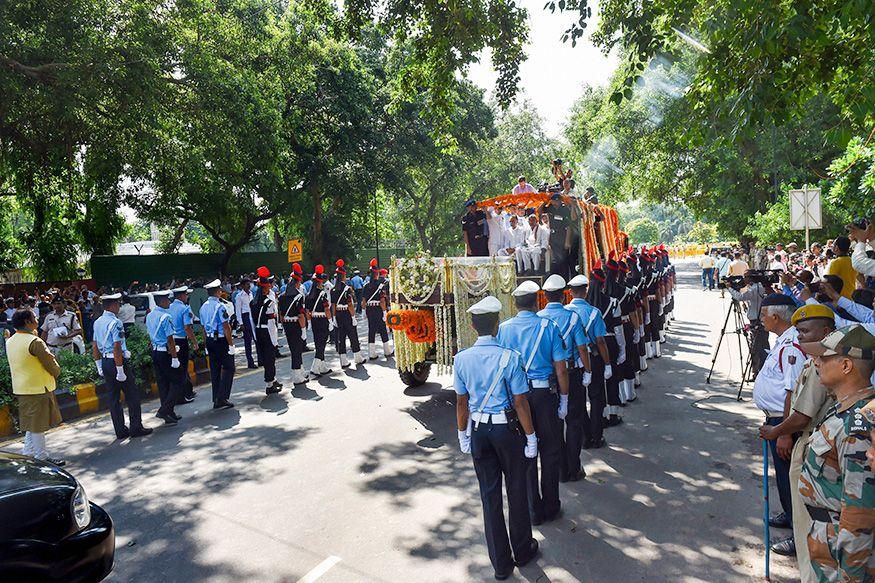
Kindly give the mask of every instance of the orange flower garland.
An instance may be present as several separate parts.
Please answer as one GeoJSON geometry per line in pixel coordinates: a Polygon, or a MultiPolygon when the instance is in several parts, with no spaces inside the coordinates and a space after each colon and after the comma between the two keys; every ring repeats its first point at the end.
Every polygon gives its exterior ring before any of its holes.
{"type": "Polygon", "coordinates": [[[434,313],[430,310],[391,310],[387,313],[386,322],[388,327],[396,331],[404,331],[409,340],[416,343],[431,343],[436,341],[436,326],[434,317],[434,313]]]}

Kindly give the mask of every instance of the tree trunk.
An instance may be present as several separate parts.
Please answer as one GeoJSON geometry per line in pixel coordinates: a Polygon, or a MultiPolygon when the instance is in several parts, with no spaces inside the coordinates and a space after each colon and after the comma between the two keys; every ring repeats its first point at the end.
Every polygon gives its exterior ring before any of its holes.
{"type": "Polygon", "coordinates": [[[280,233],[275,219],[271,221],[273,233],[273,239],[274,243],[275,251],[279,252],[283,252],[286,247],[286,242],[280,233]]]}
{"type": "Polygon", "coordinates": [[[168,248],[174,253],[178,252],[180,246],[184,235],[185,229],[190,219],[186,218],[179,223],[168,248]]]}
{"type": "Polygon", "coordinates": [[[310,195],[313,208],[312,231],[312,237],[311,241],[312,251],[312,260],[315,262],[323,262],[324,244],[323,221],[322,196],[321,188],[314,179],[307,187],[310,195]]]}

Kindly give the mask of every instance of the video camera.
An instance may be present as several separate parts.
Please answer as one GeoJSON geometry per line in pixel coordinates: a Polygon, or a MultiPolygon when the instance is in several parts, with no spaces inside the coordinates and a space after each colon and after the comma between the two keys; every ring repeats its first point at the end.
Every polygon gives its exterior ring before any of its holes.
{"type": "Polygon", "coordinates": [[[759,283],[765,286],[769,286],[776,284],[780,281],[780,270],[752,270],[747,270],[744,276],[728,276],[721,278],[717,285],[719,289],[724,289],[731,288],[738,291],[748,284],[759,283]]]}
{"type": "Polygon", "coordinates": [[[718,289],[725,289],[729,288],[734,289],[737,291],[742,289],[746,285],[744,276],[724,276],[717,284],[718,289]]]}

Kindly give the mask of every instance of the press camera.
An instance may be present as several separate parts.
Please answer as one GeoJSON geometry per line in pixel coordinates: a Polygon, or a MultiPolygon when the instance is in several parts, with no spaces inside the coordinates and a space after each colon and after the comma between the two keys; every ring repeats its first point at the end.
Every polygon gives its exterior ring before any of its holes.
{"type": "Polygon", "coordinates": [[[781,270],[749,270],[742,276],[727,276],[722,278],[718,283],[718,289],[724,289],[731,288],[736,290],[740,290],[748,284],[759,283],[767,287],[779,283],[781,270]]]}

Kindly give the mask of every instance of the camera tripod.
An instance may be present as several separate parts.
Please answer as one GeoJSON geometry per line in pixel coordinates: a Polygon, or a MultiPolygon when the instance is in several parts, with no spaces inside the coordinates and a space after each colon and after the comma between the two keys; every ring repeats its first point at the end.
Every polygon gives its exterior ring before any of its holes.
{"type": "Polygon", "coordinates": [[[745,318],[740,301],[732,299],[730,309],[727,311],[714,354],[706,381],[709,384],[724,337],[728,334],[736,334],[738,342],[738,355],[739,361],[742,371],[742,376],[737,395],[737,401],[742,401],[742,396],[743,386],[747,380],[752,368],[751,350],[751,340],[748,334],[748,330],[745,326],[745,318]],[[743,344],[742,339],[743,337],[748,349],[747,356],[745,357],[742,350],[743,344]],[[733,328],[728,330],[730,318],[733,318],[733,328]]]}

